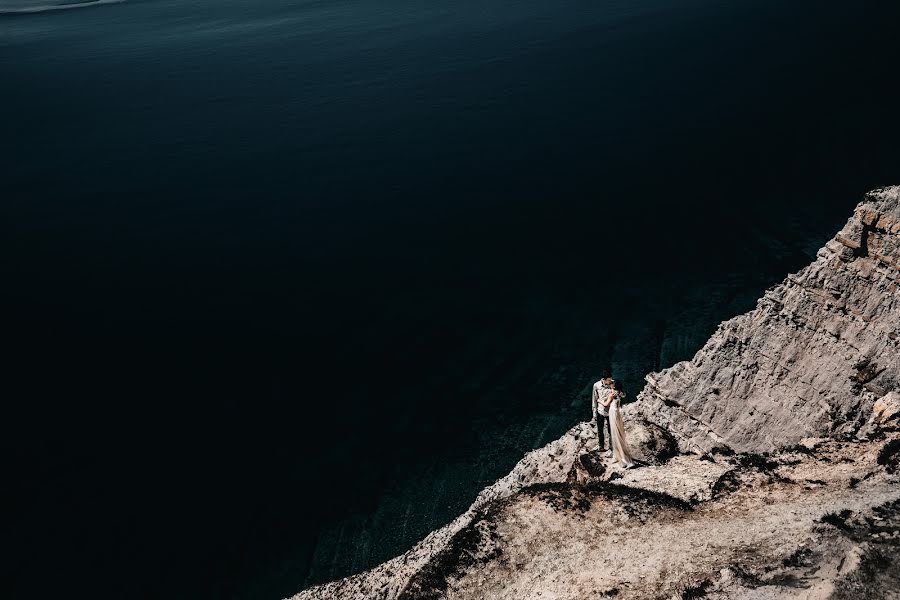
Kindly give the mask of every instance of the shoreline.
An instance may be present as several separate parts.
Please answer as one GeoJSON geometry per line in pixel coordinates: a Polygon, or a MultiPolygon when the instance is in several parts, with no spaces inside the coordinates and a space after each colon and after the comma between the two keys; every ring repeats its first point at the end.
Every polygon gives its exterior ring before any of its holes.
{"type": "Polygon", "coordinates": [[[61,4],[52,4],[29,7],[13,8],[4,8],[0,7],[0,15],[33,14],[63,10],[92,7],[93,6],[124,3],[126,0],[86,0],[84,1],[61,4]]]}

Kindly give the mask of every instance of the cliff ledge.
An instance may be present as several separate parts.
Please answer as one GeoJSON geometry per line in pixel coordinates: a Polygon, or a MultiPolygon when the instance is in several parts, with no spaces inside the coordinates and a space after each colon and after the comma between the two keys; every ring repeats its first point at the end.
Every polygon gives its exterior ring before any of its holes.
{"type": "Polygon", "coordinates": [[[481,492],[467,511],[405,553],[369,571],[302,591],[293,599],[471,599],[698,598],[900,598],[900,260],[900,186],[869,192],[841,231],[820,250],[814,262],[766,292],[753,311],[724,322],[694,358],[647,377],[647,384],[629,410],[629,434],[648,464],[626,472],[608,466],[595,452],[596,439],[589,423],[579,423],[559,439],[526,455],[509,474],[481,492]]]}

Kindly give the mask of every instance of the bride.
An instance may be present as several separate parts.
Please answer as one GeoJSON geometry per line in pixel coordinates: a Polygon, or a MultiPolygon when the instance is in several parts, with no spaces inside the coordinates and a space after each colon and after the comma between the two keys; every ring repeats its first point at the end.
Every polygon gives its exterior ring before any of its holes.
{"type": "Polygon", "coordinates": [[[615,381],[613,391],[611,391],[604,405],[609,406],[609,416],[611,432],[611,443],[614,462],[620,463],[627,469],[635,466],[635,462],[633,458],[632,452],[627,442],[625,431],[623,414],[621,406],[621,399],[624,395],[620,381],[615,381]]]}

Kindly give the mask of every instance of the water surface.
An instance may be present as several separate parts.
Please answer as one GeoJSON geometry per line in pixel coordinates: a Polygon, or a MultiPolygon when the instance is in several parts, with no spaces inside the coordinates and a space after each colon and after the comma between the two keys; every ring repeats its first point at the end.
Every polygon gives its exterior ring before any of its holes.
{"type": "Polygon", "coordinates": [[[4,365],[3,467],[6,474],[2,595],[16,599],[88,592],[94,597],[279,598],[317,582],[359,571],[397,554],[457,514],[521,456],[588,416],[587,386],[608,366],[635,392],[645,372],[691,356],[721,320],[748,309],[763,289],[798,267],[840,226],[863,191],[898,181],[896,4],[880,2],[470,0],[132,0],[117,4],[0,18],[0,113],[4,117],[0,219],[5,342],[15,357],[4,365]]]}

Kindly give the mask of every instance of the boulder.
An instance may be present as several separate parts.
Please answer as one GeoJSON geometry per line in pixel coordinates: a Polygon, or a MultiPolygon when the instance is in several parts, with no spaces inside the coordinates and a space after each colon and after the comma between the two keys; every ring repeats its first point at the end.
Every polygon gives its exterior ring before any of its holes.
{"type": "Polygon", "coordinates": [[[893,391],[880,398],[874,402],[872,420],[879,425],[883,425],[900,420],[900,393],[893,391]]]}

